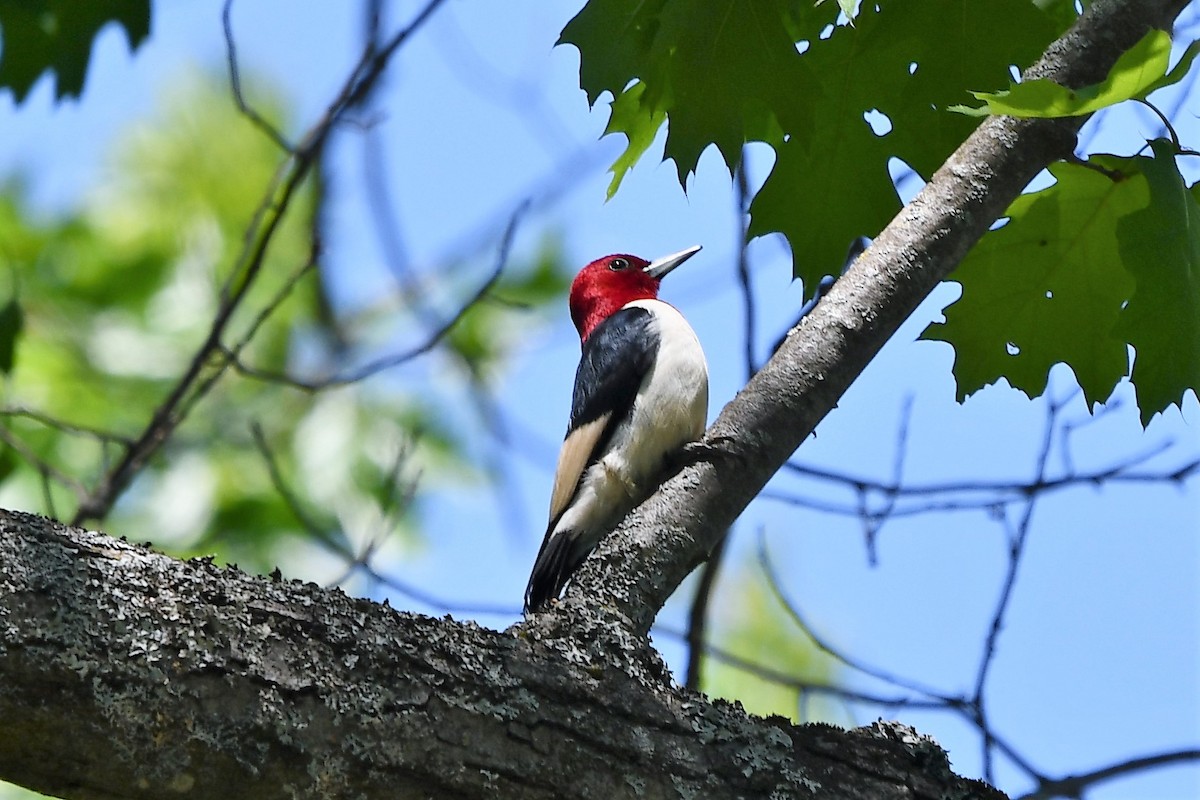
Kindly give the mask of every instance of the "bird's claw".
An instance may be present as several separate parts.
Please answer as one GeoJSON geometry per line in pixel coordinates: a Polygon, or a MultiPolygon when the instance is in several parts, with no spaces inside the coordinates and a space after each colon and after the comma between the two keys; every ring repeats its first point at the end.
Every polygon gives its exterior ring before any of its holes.
{"type": "Polygon", "coordinates": [[[740,462],[744,460],[742,456],[734,450],[726,446],[735,441],[733,437],[725,436],[715,436],[706,440],[690,442],[684,445],[677,453],[675,467],[679,469],[705,461],[712,461],[718,459],[733,459],[740,462]]]}

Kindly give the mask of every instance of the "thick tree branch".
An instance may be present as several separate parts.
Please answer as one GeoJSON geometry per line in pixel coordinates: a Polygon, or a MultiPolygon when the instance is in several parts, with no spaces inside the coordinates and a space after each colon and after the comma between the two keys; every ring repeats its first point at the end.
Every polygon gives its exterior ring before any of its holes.
{"type": "MultiPolygon", "coordinates": [[[[832,408],[844,392],[915,308],[952,270],[1037,173],[1052,161],[1070,156],[1083,119],[1028,120],[1001,117],[986,119],[888,226],[807,317],[787,337],[782,347],[723,411],[705,437],[714,454],[682,470],[624,521],[617,534],[607,537],[578,573],[558,613],[532,623],[547,633],[570,630],[571,606],[602,605],[644,633],[676,587],[708,554],[734,520],[832,408]]],[[[1078,87],[1102,80],[1115,60],[1151,27],[1169,28],[1185,0],[1097,0],[1027,73],[1028,77],[1049,77],[1066,86],[1078,87]]]]}
{"type": "Polygon", "coordinates": [[[785,720],[752,718],[737,707],[673,688],[646,642],[591,625],[571,640],[544,643],[517,632],[497,633],[478,626],[408,614],[309,584],[254,577],[201,559],[183,563],[124,542],[26,514],[0,513],[0,777],[63,797],[295,798],[725,797],[920,798],[954,797],[998,800],[996,790],[953,775],[940,747],[903,726],[882,723],[848,732],[824,725],[794,726],[785,720]]]}
{"type": "MultiPolygon", "coordinates": [[[[396,611],[314,586],[256,578],[203,561],[179,562],[128,544],[23,514],[0,514],[0,777],[71,798],[160,797],[262,797],[752,797],[998,798],[998,792],[952,775],[942,750],[902,726],[878,725],[848,733],[825,725],[794,726],[778,718],[764,720],[675,688],[643,636],[666,598],[824,415],[897,328],[1045,164],[1070,153],[1080,121],[1019,121],[1003,118],[986,121],[877,240],[719,418],[706,439],[715,454],[682,470],[603,544],[558,608],[506,633],[396,611]]],[[[1151,25],[1166,26],[1184,0],[1099,0],[1031,71],[1074,86],[1094,81],[1151,25]]]]}

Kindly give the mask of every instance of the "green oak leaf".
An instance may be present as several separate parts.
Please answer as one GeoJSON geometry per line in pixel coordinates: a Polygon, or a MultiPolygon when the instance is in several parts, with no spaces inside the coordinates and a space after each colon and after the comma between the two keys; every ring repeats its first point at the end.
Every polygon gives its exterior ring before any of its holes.
{"type": "Polygon", "coordinates": [[[615,97],[638,77],[639,66],[648,64],[658,28],[658,18],[668,0],[591,0],[565,26],[556,44],[572,44],[581,52],[580,87],[585,91],[590,105],[594,105],[606,90],[615,97]]]}
{"type": "MultiPolygon", "coordinates": [[[[809,3],[769,0],[748,4],[735,0],[591,0],[565,28],[559,42],[575,45],[581,53],[580,84],[593,105],[605,91],[618,99],[637,81],[644,85],[637,97],[641,117],[671,115],[664,157],[675,160],[681,182],[694,170],[704,148],[716,143],[728,165],[738,164],[744,142],[772,136],[780,129],[805,130],[812,106],[822,92],[797,52],[797,37],[817,40],[823,27],[836,21],[838,10],[832,3],[819,9],[809,3]]],[[[615,111],[608,132],[629,134],[631,152],[622,157],[624,167],[636,160],[648,138],[640,119],[630,131],[615,111]]]]}
{"type": "Polygon", "coordinates": [[[624,177],[633,167],[653,142],[666,117],[662,110],[644,106],[642,100],[645,94],[645,84],[637,82],[615,97],[611,105],[611,116],[604,134],[625,133],[629,144],[610,169],[613,176],[607,192],[607,199],[611,199],[616,193],[624,177]]]}
{"type": "Polygon", "coordinates": [[[765,142],[776,150],[775,168],[752,205],[750,236],[783,233],[793,249],[796,276],[813,286],[824,273],[838,270],[847,245],[859,235],[875,235],[901,207],[889,177],[890,162],[900,159],[922,175],[931,175],[978,122],[943,110],[969,88],[1006,83],[1009,65],[1030,63],[1074,15],[1069,2],[1050,0],[1041,8],[1027,0],[927,0],[914,5],[894,1],[860,5],[853,25],[835,24],[848,2],[701,0],[589,0],[559,38],[580,50],[580,84],[593,104],[606,92],[614,98],[607,133],[624,133],[629,142],[613,168],[610,196],[667,121],[664,156],[675,162],[682,186],[709,145],[716,145],[729,168],[737,167],[746,142],[765,142]],[[874,131],[867,119],[883,121],[874,131]]]}
{"type": "Polygon", "coordinates": [[[1052,118],[1088,114],[1129,99],[1144,98],[1154,91],[1178,81],[1186,74],[1200,49],[1200,42],[1194,42],[1184,53],[1176,67],[1168,72],[1171,38],[1165,31],[1152,30],[1118,59],[1103,82],[1076,90],[1069,89],[1047,79],[1038,79],[1011,85],[1009,90],[998,92],[970,92],[976,99],[984,101],[984,105],[977,108],[954,104],[947,109],[971,116],[1002,114],[1018,117],[1052,118]]]}
{"type": "Polygon", "coordinates": [[[1123,306],[1134,290],[1134,280],[1127,269],[1117,226],[1123,219],[1150,206],[1150,191],[1141,169],[1149,159],[1094,156],[1087,165],[1059,163],[1048,168],[1057,182],[1048,188],[1019,197],[1007,210],[1008,224],[987,234],[950,277],[962,286],[962,296],[945,310],[945,322],[932,324],[921,334],[924,339],[949,342],[955,349],[954,372],[959,400],[1002,378],[1031,397],[1044,393],[1050,368],[1058,362],[1071,366],[1089,404],[1106,401],[1118,381],[1128,372],[1127,342],[1113,331],[1123,306]]]}
{"type": "Polygon", "coordinates": [[[1136,290],[1121,314],[1117,330],[1135,349],[1132,377],[1143,426],[1157,413],[1174,404],[1180,406],[1185,392],[1200,387],[1200,194],[1200,184],[1187,188],[1175,162],[1176,147],[1166,140],[1152,142],[1153,159],[1147,159],[1142,169],[1149,186],[1150,205],[1122,219],[1117,228],[1121,257],[1136,280],[1136,290]]]}
{"type": "Polygon", "coordinates": [[[749,5],[739,0],[699,3],[693,2],[671,2],[662,14],[660,39],[670,50],[656,57],[669,78],[665,88],[670,119],[664,157],[675,161],[681,185],[695,169],[701,154],[709,145],[714,143],[731,169],[739,164],[744,143],[755,140],[767,141],[780,129],[802,135],[808,133],[820,91],[818,82],[797,52],[792,30],[807,27],[823,17],[813,9],[783,0],[763,0],[749,5]]]}
{"type": "Polygon", "coordinates": [[[1055,28],[1041,11],[1025,1],[965,4],[960,0],[934,0],[912,6],[889,4],[863,10],[853,28],[839,28],[826,40],[815,41],[805,55],[827,88],[812,112],[811,134],[791,133],[777,151],[777,164],[751,205],[751,237],[781,231],[791,244],[795,275],[814,288],[822,275],[840,271],[848,244],[858,236],[874,236],[902,207],[889,174],[889,161],[899,159],[922,175],[929,176],[974,128],[976,121],[937,110],[959,95],[965,85],[1002,81],[1011,62],[1032,60],[1055,34],[1055,28]],[[863,117],[874,108],[887,117],[892,130],[877,135],[863,117]],[[948,19],[955,20],[955,36],[931,38],[927,31],[943,27],[948,19]]]}
{"type": "Polygon", "coordinates": [[[875,234],[902,208],[887,168],[887,146],[863,123],[842,129],[832,118],[827,125],[818,125],[818,134],[806,144],[793,138],[778,146],[776,165],[751,204],[750,237],[782,231],[791,246],[795,274],[801,277],[807,290],[815,287],[823,275],[840,273],[848,244],[857,236],[875,234]]]}
{"type": "Polygon", "coordinates": [[[1182,80],[1190,70],[1192,64],[1200,51],[1200,40],[1195,40],[1187,47],[1174,67],[1164,75],[1154,81],[1141,92],[1137,97],[1143,99],[1159,89],[1175,84],[1182,80]]]}
{"type": "Polygon", "coordinates": [[[1010,63],[1030,63],[1066,24],[1062,2],[1050,2],[1051,13],[1026,0],[893,2],[861,5],[853,26],[835,24],[845,3],[795,3],[788,0],[671,0],[590,0],[564,30],[560,42],[575,45],[581,53],[580,82],[593,105],[606,91],[613,97],[608,133],[624,133],[629,143],[614,165],[610,195],[667,121],[664,158],[674,160],[683,185],[705,149],[714,144],[730,168],[737,167],[746,142],[765,142],[776,150],[776,166],[752,205],[750,236],[781,232],[788,238],[795,260],[794,273],[815,287],[821,275],[839,270],[848,244],[860,235],[875,235],[900,207],[889,174],[889,163],[896,158],[929,176],[978,123],[940,110],[974,86],[1004,84],[1010,63]],[[872,110],[888,120],[877,133],[866,120],[872,110]],[[953,35],[930,37],[930,30],[951,30],[953,35]]]}
{"type": "Polygon", "coordinates": [[[124,29],[131,49],[135,49],[148,36],[150,29],[150,0],[114,0],[79,2],[75,0],[0,0],[0,88],[10,88],[19,105],[43,72],[56,74],[56,98],[79,95],[82,90],[91,54],[93,39],[106,24],[114,22],[124,29]]]}

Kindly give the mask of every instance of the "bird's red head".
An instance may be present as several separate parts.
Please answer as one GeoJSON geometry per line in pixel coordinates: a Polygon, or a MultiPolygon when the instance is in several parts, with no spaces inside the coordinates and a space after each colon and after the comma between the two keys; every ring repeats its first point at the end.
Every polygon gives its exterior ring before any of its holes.
{"type": "Polygon", "coordinates": [[[591,262],[580,271],[572,283],[569,298],[570,313],[581,339],[585,341],[598,324],[633,300],[657,298],[661,278],[700,250],[700,246],[695,246],[651,262],[639,257],[626,254],[613,254],[591,262]]]}

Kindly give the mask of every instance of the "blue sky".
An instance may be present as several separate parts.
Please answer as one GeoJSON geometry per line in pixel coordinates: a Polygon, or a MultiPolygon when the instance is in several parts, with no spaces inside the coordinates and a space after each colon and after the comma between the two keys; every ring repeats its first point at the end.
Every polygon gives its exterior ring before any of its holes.
{"type": "MultiPolygon", "coordinates": [[[[648,157],[626,179],[620,194],[605,204],[606,166],[620,151],[619,141],[597,141],[607,119],[603,101],[591,112],[577,84],[578,53],[552,45],[577,5],[522,2],[448,4],[398,57],[388,77],[379,131],[404,241],[414,264],[431,265],[463,252],[486,257],[480,231],[496,230],[516,203],[570,167],[566,190],[522,225],[517,248],[533,248],[546,230],[555,230],[578,265],[607,252],[626,251],[652,257],[698,243],[706,250],[670,277],[663,294],[692,320],[710,359],[713,417],[744,383],[743,316],[734,270],[738,228],[729,176],[716,154],[706,153],[685,197],[670,165],[648,157]]],[[[997,730],[1049,775],[1088,771],[1125,758],[1198,745],[1200,729],[1200,480],[1182,486],[1075,487],[1039,501],[989,683],[989,707],[997,730]]],[[[970,690],[1007,564],[1005,533],[983,510],[894,519],[878,535],[875,564],[870,563],[858,520],[759,500],[737,526],[728,575],[751,566],[760,534],[777,562],[785,590],[824,635],[857,658],[952,693],[970,690]]],[[[904,476],[915,482],[1028,479],[1046,426],[1047,405],[1000,385],[956,405],[948,345],[914,340],[957,291],[946,285],[927,300],[854,385],[796,457],[802,463],[885,481],[892,476],[899,425],[912,398],[904,476]]],[[[480,615],[481,623],[500,628],[512,623],[540,536],[555,447],[564,425],[578,344],[565,310],[521,339],[498,392],[507,421],[533,443],[507,459],[518,512],[498,509],[495,493],[431,486],[425,548],[393,567],[405,580],[445,598],[511,608],[514,615],[480,615]]],[[[45,79],[21,108],[0,96],[0,176],[19,170],[31,177],[34,200],[49,214],[104,180],[104,152],[127,124],[147,114],[187,69],[223,69],[220,2],[156,3],[152,37],[131,57],[119,31],[102,34],[82,100],[55,106],[45,79]]],[[[358,5],[260,0],[235,4],[234,23],[243,67],[281,86],[304,126],[320,113],[359,51],[358,5]]],[[[1115,410],[1092,419],[1078,396],[1065,404],[1063,416],[1077,424],[1067,449],[1056,439],[1049,468],[1102,469],[1175,440],[1177,448],[1144,464],[1148,471],[1200,455],[1200,408],[1194,396],[1141,429],[1128,387],[1122,387],[1115,410]]],[[[336,194],[329,257],[341,275],[336,294],[350,305],[376,294],[388,271],[370,231],[361,189],[363,149],[354,136],[341,137],[335,159],[348,178],[336,194]]],[[[751,245],[761,355],[784,329],[802,300],[781,243],[764,239],[751,245]]],[[[1166,769],[1101,785],[1088,795],[1099,800],[1200,797],[1200,767],[1166,769]]],[[[937,738],[965,775],[981,769],[978,738],[971,727],[945,714],[904,712],[898,716],[937,738]]],[[[1097,149],[1128,154],[1157,133],[1148,115],[1128,112],[1090,132],[1097,149]]],[[[769,488],[852,505],[851,492],[780,475],[769,488]]],[[[1001,787],[1017,795],[1030,787],[1001,758],[997,773],[1001,787]]],[[[1051,375],[1055,398],[1071,396],[1072,374],[1062,367],[1051,375]]],[[[1196,115],[1188,112],[1179,123],[1184,143],[1200,142],[1196,115]]],[[[889,709],[855,708],[849,717],[860,724],[894,713],[889,709]]],[[[755,149],[751,174],[759,182],[770,167],[769,153],[755,149]]],[[[660,619],[680,628],[685,606],[677,597],[660,619]]],[[[678,668],[683,652],[669,635],[655,639],[678,668]]],[[[736,610],[736,588],[726,584],[716,606],[736,610]]],[[[402,596],[391,596],[393,606],[433,612],[402,596]]]]}

